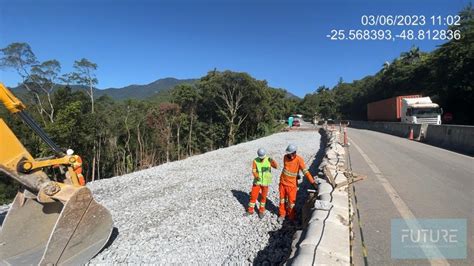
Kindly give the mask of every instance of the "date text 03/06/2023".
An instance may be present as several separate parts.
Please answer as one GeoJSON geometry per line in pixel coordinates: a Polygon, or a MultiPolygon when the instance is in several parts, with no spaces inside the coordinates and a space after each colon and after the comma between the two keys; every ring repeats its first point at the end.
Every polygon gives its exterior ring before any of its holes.
{"type": "Polygon", "coordinates": [[[417,15],[362,15],[360,21],[360,28],[344,29],[331,29],[329,34],[325,36],[331,40],[339,41],[343,40],[358,41],[362,40],[385,41],[408,40],[451,40],[453,39],[458,40],[462,38],[461,30],[455,28],[460,25],[461,16],[455,15],[441,16],[435,15],[431,16],[417,15]],[[442,29],[439,27],[449,27],[449,29],[442,29]],[[382,28],[373,28],[378,26],[382,28]]]}

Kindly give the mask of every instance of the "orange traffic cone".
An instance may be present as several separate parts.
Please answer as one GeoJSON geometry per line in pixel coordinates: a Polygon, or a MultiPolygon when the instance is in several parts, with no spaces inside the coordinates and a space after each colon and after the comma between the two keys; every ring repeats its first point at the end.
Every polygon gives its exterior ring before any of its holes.
{"type": "Polygon", "coordinates": [[[413,140],[414,139],[413,134],[413,128],[410,128],[408,139],[411,140],[413,140]]]}

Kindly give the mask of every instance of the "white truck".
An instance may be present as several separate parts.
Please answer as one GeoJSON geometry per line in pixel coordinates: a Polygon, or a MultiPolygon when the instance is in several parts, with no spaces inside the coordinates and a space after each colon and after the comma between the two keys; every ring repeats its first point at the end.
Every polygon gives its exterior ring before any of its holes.
{"type": "Polygon", "coordinates": [[[398,96],[382,100],[376,102],[372,102],[367,105],[367,116],[369,121],[388,121],[421,124],[434,124],[441,125],[441,118],[442,110],[439,105],[431,101],[430,97],[423,97],[420,95],[406,95],[404,96],[398,96]]]}
{"type": "Polygon", "coordinates": [[[401,111],[401,122],[407,123],[424,124],[432,124],[441,125],[441,118],[442,110],[439,105],[431,101],[430,97],[421,97],[419,98],[403,98],[402,102],[401,111]]]}

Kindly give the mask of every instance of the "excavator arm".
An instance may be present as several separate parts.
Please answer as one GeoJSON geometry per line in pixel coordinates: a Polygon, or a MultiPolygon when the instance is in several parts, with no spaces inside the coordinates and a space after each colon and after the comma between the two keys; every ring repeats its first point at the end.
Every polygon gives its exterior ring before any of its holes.
{"type": "Polygon", "coordinates": [[[9,111],[14,114],[26,109],[26,106],[8,90],[4,85],[0,83],[0,100],[7,109],[9,111]]]}
{"type": "Polygon", "coordinates": [[[0,264],[20,265],[73,264],[83,264],[96,255],[107,242],[113,229],[113,222],[109,211],[94,200],[91,191],[86,187],[79,184],[78,176],[71,166],[76,160],[75,156],[67,155],[58,147],[25,111],[26,106],[7,89],[4,85],[0,82],[0,100],[10,113],[18,116],[52,149],[56,157],[45,159],[34,159],[4,121],[0,117],[0,171],[19,182],[22,186],[14,200],[3,223],[0,233],[0,264]],[[58,165],[66,167],[65,178],[60,182],[52,180],[42,169],[58,165]]]}

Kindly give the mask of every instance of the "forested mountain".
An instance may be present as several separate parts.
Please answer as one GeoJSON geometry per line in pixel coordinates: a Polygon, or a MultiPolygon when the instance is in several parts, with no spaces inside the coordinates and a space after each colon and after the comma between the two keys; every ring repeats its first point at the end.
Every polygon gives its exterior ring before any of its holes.
{"type": "MultiPolygon", "coordinates": [[[[162,95],[164,94],[176,86],[180,84],[192,84],[199,79],[178,79],[169,77],[171,78],[167,78],[159,79],[155,81],[145,85],[129,85],[124,87],[118,88],[114,88],[100,89],[94,88],[94,94],[96,98],[106,95],[110,97],[115,100],[136,99],[144,99],[158,95],[162,95]]],[[[25,87],[21,85],[11,89],[16,95],[24,95],[28,93],[28,91],[25,87]]],[[[69,85],[69,86],[73,92],[83,89],[85,88],[81,85],[69,85]]],[[[53,91],[65,85],[58,84],[57,83],[53,91]]]]}
{"type": "MultiPolygon", "coordinates": [[[[98,98],[105,95],[115,100],[137,99],[162,98],[164,98],[159,100],[169,100],[171,90],[176,86],[182,84],[195,84],[200,79],[178,79],[169,77],[157,80],[148,84],[142,85],[130,85],[119,88],[114,88],[100,89],[94,88],[94,97],[98,98]]],[[[11,89],[13,93],[22,97],[28,94],[28,90],[23,86],[20,85],[11,89]]],[[[73,93],[80,90],[87,89],[84,85],[68,85],[73,93]]],[[[299,97],[286,90],[286,97],[292,99],[300,99],[299,97]]],[[[62,84],[56,84],[53,90],[53,92],[60,88],[66,86],[62,84]]]]}

